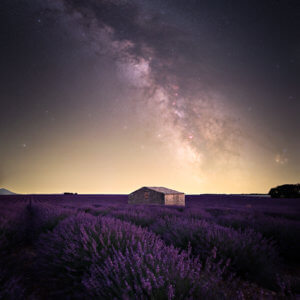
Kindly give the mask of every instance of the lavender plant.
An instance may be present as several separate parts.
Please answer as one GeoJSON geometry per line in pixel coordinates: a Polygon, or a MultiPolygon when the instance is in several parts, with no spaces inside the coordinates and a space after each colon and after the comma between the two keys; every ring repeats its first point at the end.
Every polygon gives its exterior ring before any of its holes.
{"type": "Polygon", "coordinates": [[[294,293],[299,293],[299,224],[299,203],[294,199],[274,199],[239,196],[203,196],[187,197],[186,207],[170,207],[135,205],[128,205],[124,196],[111,197],[101,196],[80,196],[72,197],[41,195],[31,196],[31,206],[26,196],[0,197],[0,298],[9,299],[47,299],[51,298],[76,299],[176,299],[258,299],[266,297],[272,299],[292,297],[294,293]],[[261,286],[270,288],[272,291],[260,290],[261,286]]]}
{"type": "Polygon", "coordinates": [[[191,258],[190,252],[180,251],[172,246],[166,246],[163,241],[154,234],[146,230],[126,222],[107,217],[97,218],[84,213],[61,222],[53,231],[42,236],[39,245],[39,269],[44,271],[41,278],[47,278],[47,282],[42,283],[44,287],[50,284],[52,293],[68,295],[84,295],[88,294],[92,297],[100,298],[111,297],[121,299],[128,299],[134,296],[140,299],[183,299],[204,297],[215,299],[225,299],[230,292],[224,283],[220,272],[203,270],[197,258],[191,258]]]}

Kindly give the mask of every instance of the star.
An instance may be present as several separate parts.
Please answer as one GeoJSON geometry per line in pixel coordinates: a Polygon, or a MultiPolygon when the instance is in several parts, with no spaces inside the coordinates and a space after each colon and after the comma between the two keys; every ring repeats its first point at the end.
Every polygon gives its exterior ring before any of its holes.
{"type": "Polygon", "coordinates": [[[288,162],[288,158],[283,154],[287,151],[283,151],[284,153],[277,154],[275,157],[275,162],[280,165],[283,165],[287,163],[288,162]]]}

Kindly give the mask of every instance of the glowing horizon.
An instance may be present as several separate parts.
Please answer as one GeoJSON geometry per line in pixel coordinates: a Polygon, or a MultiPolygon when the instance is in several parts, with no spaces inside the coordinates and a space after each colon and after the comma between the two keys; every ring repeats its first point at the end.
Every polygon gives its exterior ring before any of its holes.
{"type": "Polygon", "coordinates": [[[116,1],[45,1],[37,0],[25,7],[19,6],[15,0],[6,5],[6,17],[2,21],[7,27],[1,57],[3,61],[3,87],[1,96],[3,115],[0,131],[0,156],[0,186],[18,193],[59,193],[67,191],[82,193],[128,193],[142,186],[164,186],[190,194],[215,193],[267,193],[270,188],[281,184],[299,182],[300,166],[300,142],[296,135],[300,128],[299,116],[300,108],[297,69],[296,40],[292,34],[289,43],[282,45],[279,32],[292,32],[288,23],[278,23],[276,11],[270,14],[267,6],[261,5],[262,17],[257,19],[255,6],[237,7],[232,11],[224,4],[214,5],[209,2],[182,4],[178,2],[116,1]],[[19,18],[12,18],[17,13],[19,18]]]}

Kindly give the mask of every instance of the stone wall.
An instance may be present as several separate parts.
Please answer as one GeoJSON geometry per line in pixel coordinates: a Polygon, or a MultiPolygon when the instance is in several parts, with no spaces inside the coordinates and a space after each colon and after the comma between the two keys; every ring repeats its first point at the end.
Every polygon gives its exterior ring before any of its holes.
{"type": "Polygon", "coordinates": [[[185,195],[183,194],[166,194],[165,197],[165,205],[172,205],[185,206],[185,195]]]}

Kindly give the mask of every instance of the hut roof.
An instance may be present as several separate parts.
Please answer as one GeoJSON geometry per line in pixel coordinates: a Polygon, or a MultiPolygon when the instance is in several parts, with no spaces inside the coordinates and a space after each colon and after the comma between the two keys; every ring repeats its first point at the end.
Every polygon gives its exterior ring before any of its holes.
{"type": "Polygon", "coordinates": [[[146,188],[153,190],[160,193],[167,194],[183,194],[185,193],[174,190],[163,187],[150,187],[146,186],[146,188]]]}

